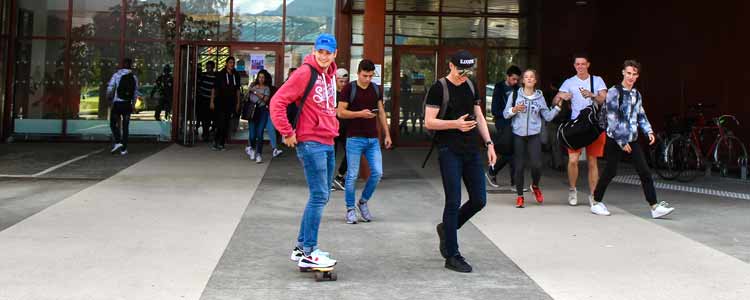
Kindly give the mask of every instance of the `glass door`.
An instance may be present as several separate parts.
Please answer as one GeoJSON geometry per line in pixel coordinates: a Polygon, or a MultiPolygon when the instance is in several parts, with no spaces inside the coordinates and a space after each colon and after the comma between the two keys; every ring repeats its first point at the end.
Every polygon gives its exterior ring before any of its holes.
{"type": "Polygon", "coordinates": [[[423,100],[428,90],[437,78],[437,51],[430,49],[418,49],[403,48],[394,50],[394,60],[393,87],[392,91],[393,101],[391,120],[391,130],[395,143],[400,146],[414,146],[429,145],[430,138],[424,125],[423,106],[423,100]]]}
{"type": "MultiPolygon", "coordinates": [[[[282,48],[274,46],[232,46],[230,51],[236,60],[236,69],[240,73],[242,80],[242,102],[247,101],[247,92],[250,83],[254,81],[260,70],[266,70],[271,74],[272,82],[272,86],[278,87],[283,79],[282,72],[283,65],[280,60],[282,56],[282,48]]],[[[235,142],[247,142],[249,135],[249,129],[251,125],[247,120],[242,120],[237,115],[232,122],[231,138],[235,142]]],[[[264,131],[265,139],[270,139],[269,132],[264,131]]]]}

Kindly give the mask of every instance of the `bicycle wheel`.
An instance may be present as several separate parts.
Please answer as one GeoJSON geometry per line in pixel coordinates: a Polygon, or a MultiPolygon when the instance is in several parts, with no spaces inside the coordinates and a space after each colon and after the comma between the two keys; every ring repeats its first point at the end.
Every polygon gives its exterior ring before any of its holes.
{"type": "Polygon", "coordinates": [[[725,177],[731,173],[739,170],[740,166],[740,161],[748,157],[747,151],[743,143],[735,136],[728,135],[720,138],[713,153],[713,157],[715,164],[719,170],[720,174],[725,177]]]}
{"type": "Polygon", "coordinates": [[[666,180],[674,180],[680,175],[681,169],[680,171],[679,158],[677,157],[681,153],[677,150],[682,148],[681,146],[683,138],[679,135],[668,140],[665,140],[654,147],[655,154],[653,160],[654,170],[660,177],[666,180]]]}
{"type": "Polygon", "coordinates": [[[680,156],[681,171],[677,179],[678,181],[683,182],[688,182],[692,181],[699,175],[704,172],[702,160],[695,144],[688,139],[686,139],[682,144],[680,150],[680,156]]]}

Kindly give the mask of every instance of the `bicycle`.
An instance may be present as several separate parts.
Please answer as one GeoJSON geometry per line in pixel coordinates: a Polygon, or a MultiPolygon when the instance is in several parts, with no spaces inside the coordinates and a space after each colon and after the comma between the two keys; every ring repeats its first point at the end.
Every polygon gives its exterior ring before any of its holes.
{"type": "Polygon", "coordinates": [[[717,169],[723,177],[728,177],[730,170],[738,170],[747,164],[748,155],[744,144],[724,125],[731,120],[739,127],[739,122],[734,115],[722,115],[713,119],[711,124],[698,124],[690,127],[688,134],[677,134],[671,137],[660,154],[661,158],[656,161],[662,160],[670,175],[679,174],[676,179],[682,182],[688,182],[694,180],[702,172],[710,174],[712,167],[717,169]],[[718,131],[716,137],[706,153],[702,148],[704,131],[718,131]]]}

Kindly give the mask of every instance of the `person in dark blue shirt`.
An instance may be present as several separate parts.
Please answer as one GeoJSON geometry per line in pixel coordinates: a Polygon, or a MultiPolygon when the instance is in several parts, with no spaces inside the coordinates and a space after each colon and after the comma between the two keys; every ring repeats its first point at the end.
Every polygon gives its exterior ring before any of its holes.
{"type": "Polygon", "coordinates": [[[509,163],[511,164],[510,172],[511,190],[515,188],[513,177],[514,168],[513,163],[513,153],[511,121],[504,118],[502,112],[505,107],[507,100],[517,86],[521,75],[521,71],[519,67],[512,65],[506,70],[506,79],[496,83],[492,97],[491,112],[494,119],[496,130],[497,153],[499,158],[497,164],[489,168],[486,174],[489,185],[496,188],[499,187],[497,180],[497,175],[504,166],[509,163]]]}

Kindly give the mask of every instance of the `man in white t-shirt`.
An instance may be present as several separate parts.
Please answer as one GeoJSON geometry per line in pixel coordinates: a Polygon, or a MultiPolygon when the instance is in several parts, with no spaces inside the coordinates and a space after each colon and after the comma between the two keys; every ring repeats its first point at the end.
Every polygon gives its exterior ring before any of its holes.
{"type": "MultiPolygon", "coordinates": [[[[574,67],[576,71],[576,75],[566,80],[561,86],[558,93],[554,98],[560,98],[566,100],[571,100],[571,119],[576,119],[581,110],[590,105],[594,100],[601,104],[606,100],[607,90],[606,84],[601,77],[590,75],[588,70],[590,66],[589,58],[585,55],[580,54],[574,56],[574,67]]],[[[606,136],[603,132],[594,142],[586,147],[586,153],[588,164],[588,178],[590,190],[589,201],[591,205],[595,188],[599,179],[597,159],[603,156],[604,148],[606,141],[606,136]]],[[[578,162],[583,149],[574,150],[568,149],[569,159],[568,163],[569,193],[568,201],[571,206],[577,205],[577,191],[576,187],[578,176],[578,162]]],[[[553,102],[560,100],[554,99],[553,102]]]]}

